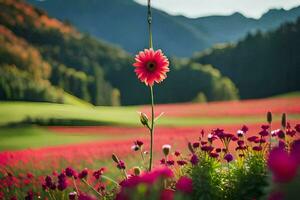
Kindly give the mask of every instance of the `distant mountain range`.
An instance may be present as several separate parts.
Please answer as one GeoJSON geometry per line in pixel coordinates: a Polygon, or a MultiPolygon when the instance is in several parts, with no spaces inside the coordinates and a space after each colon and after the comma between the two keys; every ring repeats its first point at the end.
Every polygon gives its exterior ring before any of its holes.
{"type": "MultiPolygon", "coordinates": [[[[153,9],[153,25],[155,48],[162,48],[170,55],[182,57],[191,56],[195,51],[199,51],[210,47],[217,43],[221,43],[234,42],[244,37],[249,32],[254,32],[259,29],[263,31],[278,28],[282,23],[295,21],[300,15],[300,6],[290,10],[278,9],[274,9],[270,10],[258,19],[248,18],[239,13],[235,13],[228,16],[214,16],[202,17],[193,19],[182,16],[173,16],[157,9],[153,9]]],[[[146,7],[131,0],[64,0],[47,0],[42,1],[32,0],[28,0],[28,2],[45,10],[52,16],[65,21],[69,21],[82,31],[87,32],[99,38],[120,46],[129,52],[134,53],[141,49],[147,47],[146,7]]]]}

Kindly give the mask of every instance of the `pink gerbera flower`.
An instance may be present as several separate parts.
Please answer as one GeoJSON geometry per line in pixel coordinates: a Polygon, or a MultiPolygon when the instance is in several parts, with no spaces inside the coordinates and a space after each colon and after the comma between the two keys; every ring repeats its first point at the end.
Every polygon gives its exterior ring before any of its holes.
{"type": "Polygon", "coordinates": [[[139,79],[147,85],[152,86],[154,85],[154,82],[159,83],[164,80],[167,76],[166,73],[169,72],[169,62],[167,58],[162,52],[161,50],[154,51],[151,47],[151,49],[144,49],[146,50],[140,52],[136,55],[135,60],[136,62],[132,66],[136,67],[135,72],[139,79]]]}

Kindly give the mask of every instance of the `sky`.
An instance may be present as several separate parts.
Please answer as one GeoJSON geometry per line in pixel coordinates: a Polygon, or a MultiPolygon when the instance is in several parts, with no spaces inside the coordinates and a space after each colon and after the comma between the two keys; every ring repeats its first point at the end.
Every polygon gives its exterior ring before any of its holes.
{"type": "MultiPolygon", "coordinates": [[[[257,18],[261,17],[261,15],[271,8],[280,8],[289,9],[294,7],[300,5],[300,0],[151,0],[153,7],[163,10],[173,15],[177,15],[179,14],[194,18],[194,17],[198,17],[212,15],[229,15],[235,12],[239,12],[248,17],[257,18]]],[[[148,0],[134,0],[142,4],[146,4],[148,0]]]]}

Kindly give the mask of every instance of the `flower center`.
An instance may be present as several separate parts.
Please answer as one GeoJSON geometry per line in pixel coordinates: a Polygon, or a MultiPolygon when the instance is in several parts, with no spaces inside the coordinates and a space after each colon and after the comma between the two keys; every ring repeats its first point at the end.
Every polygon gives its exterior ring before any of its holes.
{"type": "Polygon", "coordinates": [[[155,62],[151,62],[151,61],[147,63],[147,70],[151,72],[153,72],[154,71],[156,67],[156,63],[155,62]]]}

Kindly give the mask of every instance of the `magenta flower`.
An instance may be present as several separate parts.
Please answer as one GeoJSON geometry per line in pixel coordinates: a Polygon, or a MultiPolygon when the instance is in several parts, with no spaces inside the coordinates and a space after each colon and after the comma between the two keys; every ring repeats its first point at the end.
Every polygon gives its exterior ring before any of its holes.
{"type": "Polygon", "coordinates": [[[103,175],[105,169],[104,168],[100,168],[99,170],[93,172],[93,176],[96,177],[94,178],[98,180],[101,176],[102,175],[103,175]]]}
{"type": "Polygon", "coordinates": [[[177,163],[179,166],[182,166],[187,164],[187,162],[183,160],[178,160],[177,163]]]}
{"type": "Polygon", "coordinates": [[[261,151],[262,149],[262,147],[260,146],[254,146],[252,149],[255,151],[261,151]]]}
{"type": "Polygon", "coordinates": [[[68,186],[66,177],[68,177],[63,173],[62,173],[58,175],[58,184],[57,186],[58,190],[62,191],[66,189],[67,187],[68,186]]]}
{"type": "Polygon", "coordinates": [[[160,196],[160,200],[174,200],[174,192],[173,191],[168,189],[164,189],[161,193],[160,196]]]}
{"type": "Polygon", "coordinates": [[[296,174],[297,170],[297,163],[294,157],[289,155],[284,149],[278,148],[274,148],[270,153],[268,160],[268,164],[269,168],[273,173],[274,177],[275,180],[279,182],[288,182],[293,179],[296,174]]]}
{"type": "Polygon", "coordinates": [[[300,124],[298,124],[295,126],[295,130],[299,133],[300,133],[300,124]]]}
{"type": "Polygon", "coordinates": [[[297,162],[299,166],[300,164],[300,140],[297,140],[293,142],[291,148],[291,155],[297,162]]]}
{"type": "Polygon", "coordinates": [[[174,155],[175,153],[175,157],[176,155],[177,157],[181,155],[179,151],[175,151],[174,155]]]}
{"type": "Polygon", "coordinates": [[[165,163],[169,166],[173,166],[175,164],[174,160],[169,160],[165,163]]]}
{"type": "Polygon", "coordinates": [[[184,176],[180,178],[176,184],[176,188],[177,190],[182,192],[185,193],[189,194],[192,193],[193,189],[193,184],[192,179],[184,176]]]}
{"type": "Polygon", "coordinates": [[[125,162],[124,162],[121,160],[120,159],[118,165],[117,163],[117,168],[121,170],[122,169],[126,169],[126,167],[125,162]]]}
{"type": "Polygon", "coordinates": [[[190,160],[190,161],[193,165],[197,165],[199,161],[198,157],[194,154],[193,154],[190,160]]]}
{"type": "Polygon", "coordinates": [[[194,142],[193,144],[193,148],[198,148],[200,145],[200,143],[198,142],[194,142]]]}
{"type": "Polygon", "coordinates": [[[256,136],[250,136],[252,137],[248,137],[247,140],[250,142],[254,142],[259,138],[256,136]]]}
{"type": "Polygon", "coordinates": [[[217,153],[211,152],[210,155],[210,157],[214,158],[218,158],[219,156],[219,154],[217,153]]]}
{"type": "Polygon", "coordinates": [[[248,132],[249,128],[245,125],[242,125],[244,126],[240,129],[244,132],[244,134],[248,132]]]}
{"type": "Polygon", "coordinates": [[[76,176],[76,174],[75,170],[70,167],[67,167],[65,170],[66,176],[70,177],[75,176],[76,176]]]}
{"type": "Polygon", "coordinates": [[[78,175],[78,177],[79,179],[83,179],[87,177],[88,175],[88,171],[86,167],[85,169],[81,171],[78,175]]]}
{"type": "Polygon", "coordinates": [[[155,82],[158,83],[162,82],[167,76],[166,73],[169,72],[169,62],[167,58],[162,52],[161,50],[154,51],[153,49],[146,49],[143,51],[139,52],[139,54],[135,56],[135,60],[136,62],[132,65],[137,68],[135,68],[135,72],[142,83],[143,81],[146,85],[153,86],[155,82]]]}

